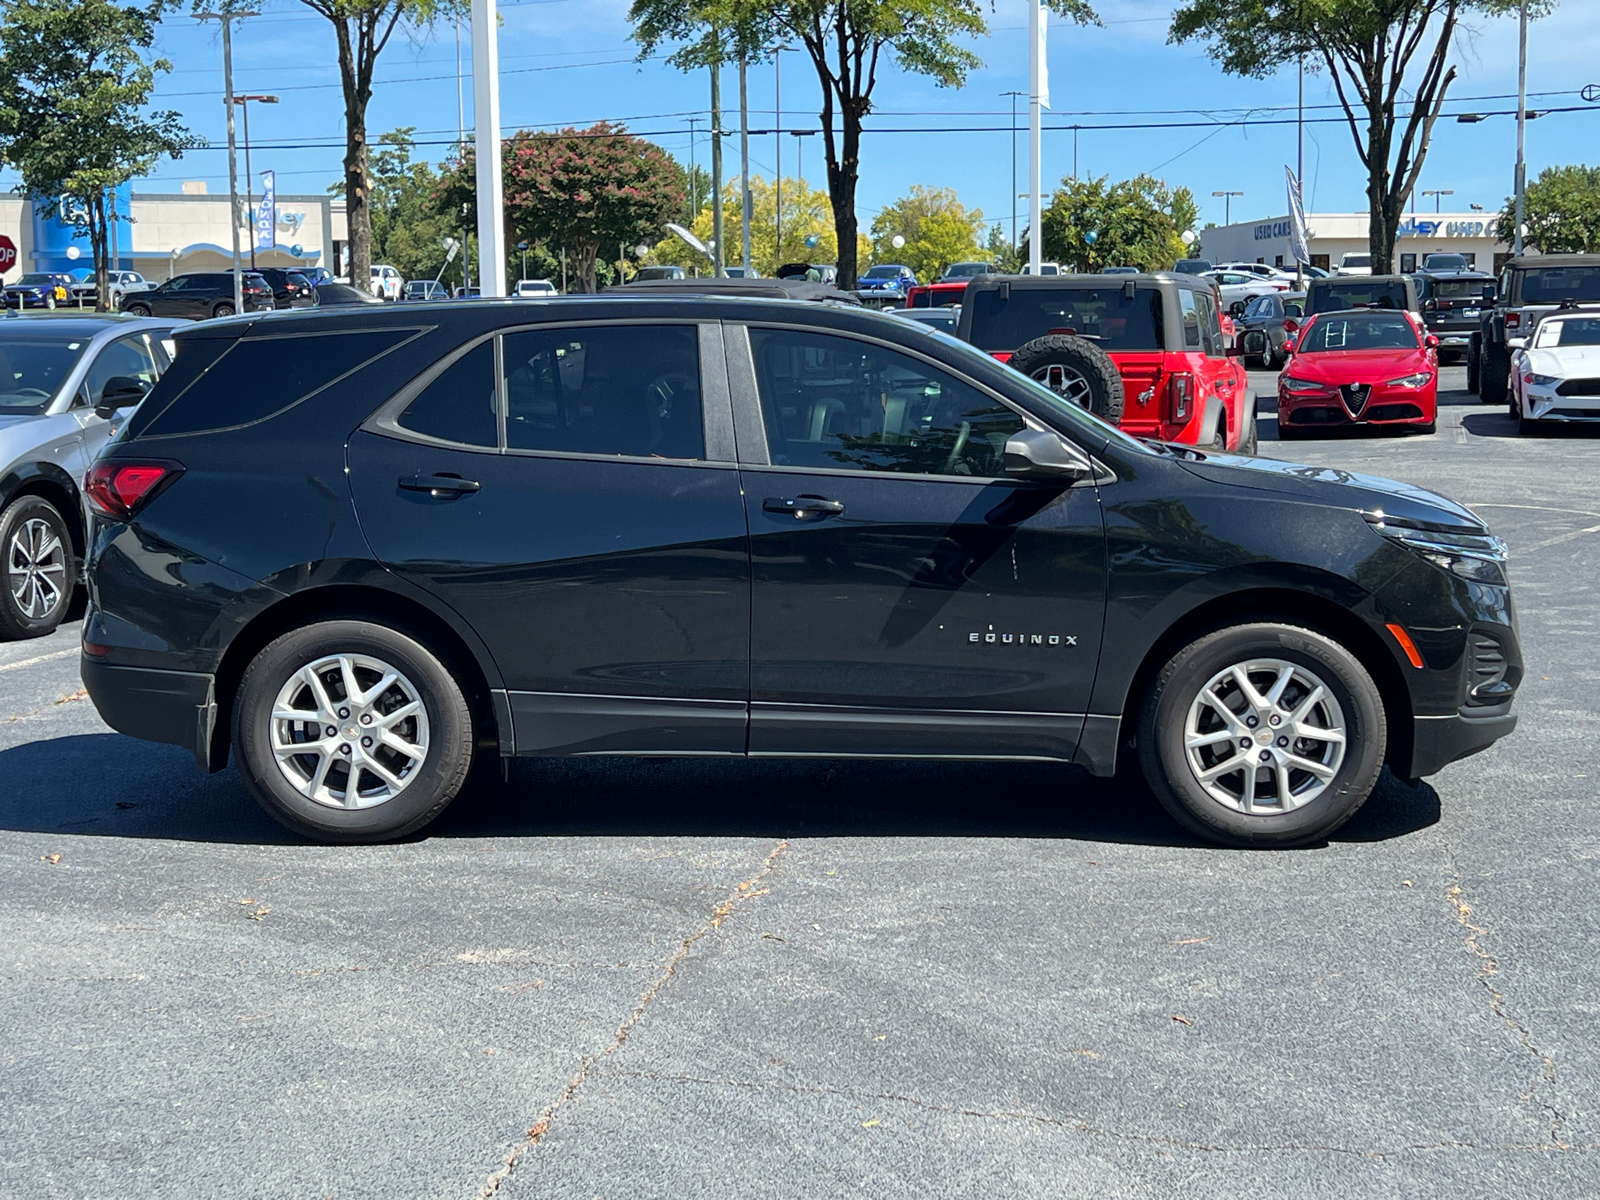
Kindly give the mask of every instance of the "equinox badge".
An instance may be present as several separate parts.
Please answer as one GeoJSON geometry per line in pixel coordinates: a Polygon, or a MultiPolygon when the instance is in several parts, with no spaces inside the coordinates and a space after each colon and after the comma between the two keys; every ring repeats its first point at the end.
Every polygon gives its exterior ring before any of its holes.
{"type": "Polygon", "coordinates": [[[988,632],[984,633],[973,632],[968,635],[969,644],[988,644],[1048,646],[1077,646],[1077,639],[1075,635],[1067,636],[1056,634],[1020,633],[997,633],[991,625],[988,632]]]}

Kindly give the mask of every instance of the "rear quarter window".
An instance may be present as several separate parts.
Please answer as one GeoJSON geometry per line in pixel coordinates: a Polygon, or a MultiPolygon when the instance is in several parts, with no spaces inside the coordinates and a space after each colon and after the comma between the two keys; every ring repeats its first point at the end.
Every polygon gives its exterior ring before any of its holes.
{"type": "Polygon", "coordinates": [[[223,342],[221,353],[210,352],[211,339],[179,339],[180,352],[173,367],[140,408],[155,414],[131,436],[153,437],[206,432],[252,424],[288,410],[416,336],[420,330],[406,328],[279,336],[223,342]]]}

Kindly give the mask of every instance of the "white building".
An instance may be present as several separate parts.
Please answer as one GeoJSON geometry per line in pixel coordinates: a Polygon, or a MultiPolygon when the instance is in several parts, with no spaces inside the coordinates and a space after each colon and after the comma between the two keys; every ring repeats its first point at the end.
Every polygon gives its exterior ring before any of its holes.
{"type": "MultiPolygon", "coordinates": [[[[111,253],[114,269],[132,270],[160,282],[182,272],[226,269],[233,263],[228,194],[210,194],[204,182],[185,182],[180,194],[120,193],[115,204],[121,219],[113,223],[111,253]]],[[[255,265],[284,267],[321,265],[338,275],[347,239],[343,199],[326,195],[279,195],[276,200],[275,245],[255,252],[255,265]]],[[[66,205],[55,205],[41,212],[26,198],[0,196],[0,232],[9,236],[19,250],[15,272],[68,271],[92,266],[92,250],[81,226],[75,226],[66,205]]],[[[248,266],[255,229],[248,220],[239,229],[240,258],[248,266]]]]}
{"type": "MultiPolygon", "coordinates": [[[[1460,213],[1410,213],[1401,221],[1396,248],[1396,268],[1404,274],[1416,269],[1430,252],[1463,253],[1478,270],[1496,273],[1512,248],[1498,240],[1494,230],[1496,214],[1481,212],[1460,213]]],[[[1208,228],[1200,233],[1201,254],[1213,262],[1258,262],[1293,268],[1289,242],[1290,223],[1287,215],[1265,220],[1208,228]]],[[[1309,213],[1306,219],[1312,267],[1335,268],[1345,253],[1369,253],[1369,217],[1367,213],[1309,213]]]]}

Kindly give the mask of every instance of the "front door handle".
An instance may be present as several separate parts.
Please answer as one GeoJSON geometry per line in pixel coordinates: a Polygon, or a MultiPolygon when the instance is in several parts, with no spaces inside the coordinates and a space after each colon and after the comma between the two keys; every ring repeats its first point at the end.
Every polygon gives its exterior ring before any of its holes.
{"type": "Polygon", "coordinates": [[[798,520],[810,518],[844,514],[845,506],[843,502],[812,495],[802,495],[794,498],[770,497],[763,500],[763,509],[769,512],[790,514],[798,520]]]}
{"type": "Polygon", "coordinates": [[[401,489],[428,492],[433,498],[443,498],[478,492],[480,488],[479,482],[465,479],[452,474],[435,474],[425,476],[419,473],[408,477],[399,477],[398,484],[401,489]]]}

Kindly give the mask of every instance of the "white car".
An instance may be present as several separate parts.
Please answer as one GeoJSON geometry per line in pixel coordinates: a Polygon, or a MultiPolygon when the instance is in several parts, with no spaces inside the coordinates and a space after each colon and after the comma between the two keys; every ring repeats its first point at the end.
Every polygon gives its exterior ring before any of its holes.
{"type": "Polygon", "coordinates": [[[1335,271],[1336,275],[1355,276],[1370,276],[1372,272],[1370,253],[1346,253],[1342,257],[1338,266],[1335,271]]]}
{"type": "Polygon", "coordinates": [[[1231,311],[1235,303],[1247,304],[1258,296],[1272,294],[1288,289],[1257,275],[1240,271],[1215,270],[1204,273],[1199,277],[1217,284],[1224,310],[1231,311]]]}
{"type": "Polygon", "coordinates": [[[551,281],[542,279],[534,280],[524,279],[517,282],[513,295],[517,297],[540,297],[557,295],[557,289],[551,281]]]}
{"type": "MultiPolygon", "coordinates": [[[[136,272],[112,270],[108,272],[109,307],[115,309],[123,294],[153,290],[157,285],[136,272]]],[[[96,301],[98,289],[93,271],[88,271],[70,290],[74,301],[80,304],[92,304],[96,301]]]]}
{"type": "MultiPolygon", "coordinates": [[[[1058,276],[1064,273],[1059,264],[1054,262],[1041,262],[1039,276],[1058,276]]],[[[1032,273],[1030,264],[1024,264],[1022,274],[1027,275],[1032,273]]]]}
{"type": "Polygon", "coordinates": [[[1513,352],[1510,376],[1510,410],[1523,434],[1535,431],[1544,422],[1600,422],[1600,306],[1556,309],[1540,319],[1531,335],[1513,352]]]}
{"type": "Polygon", "coordinates": [[[375,264],[370,267],[370,290],[374,296],[391,301],[398,300],[401,296],[405,281],[396,268],[388,265],[375,264]]]}
{"type": "Polygon", "coordinates": [[[1265,263],[1248,262],[1218,263],[1212,270],[1248,273],[1273,282],[1281,281],[1287,287],[1293,284],[1295,278],[1294,273],[1265,263]]]}

